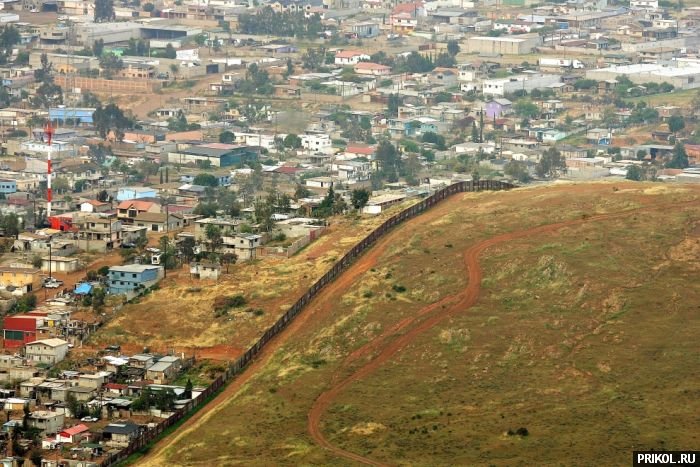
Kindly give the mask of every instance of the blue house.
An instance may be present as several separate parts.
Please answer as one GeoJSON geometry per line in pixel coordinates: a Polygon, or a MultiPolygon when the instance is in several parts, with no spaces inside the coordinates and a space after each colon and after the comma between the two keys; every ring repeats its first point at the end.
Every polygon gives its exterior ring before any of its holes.
{"type": "Polygon", "coordinates": [[[112,294],[124,294],[130,298],[140,294],[145,289],[154,285],[160,280],[163,270],[160,266],[144,264],[132,264],[130,265],[114,266],[109,268],[108,276],[109,292],[112,294]]]}
{"type": "Polygon", "coordinates": [[[13,193],[17,192],[17,187],[16,180],[8,179],[0,179],[0,194],[4,195],[13,193]]]}
{"type": "Polygon", "coordinates": [[[146,187],[121,187],[118,191],[116,199],[119,201],[147,198],[153,198],[157,197],[157,191],[154,189],[146,187]]]}

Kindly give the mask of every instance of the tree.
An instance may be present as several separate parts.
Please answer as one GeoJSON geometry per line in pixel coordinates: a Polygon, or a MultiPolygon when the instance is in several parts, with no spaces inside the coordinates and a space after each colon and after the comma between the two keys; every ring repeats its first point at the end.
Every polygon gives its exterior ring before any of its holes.
{"type": "Polygon", "coordinates": [[[235,135],[232,131],[224,130],[219,136],[219,142],[222,143],[227,144],[231,144],[235,142],[235,135]]]}
{"type": "Polygon", "coordinates": [[[446,150],[446,144],[444,136],[429,131],[422,134],[422,141],[428,143],[435,144],[438,150],[446,150]]]}
{"type": "Polygon", "coordinates": [[[13,213],[8,214],[0,217],[0,227],[4,232],[5,237],[16,237],[19,235],[21,228],[19,219],[17,215],[13,213]]]}
{"type": "Polygon", "coordinates": [[[436,67],[443,67],[450,68],[456,66],[456,61],[455,57],[447,53],[442,52],[435,58],[434,65],[436,67]]]}
{"type": "Polygon", "coordinates": [[[95,57],[101,57],[103,53],[104,49],[104,40],[102,39],[98,39],[93,43],[92,52],[95,57]]]}
{"type": "Polygon", "coordinates": [[[302,61],[302,67],[307,70],[314,72],[321,71],[325,67],[326,61],[326,57],[327,51],[323,46],[319,48],[311,48],[307,49],[306,53],[302,55],[301,59],[302,61]]]}
{"type": "Polygon", "coordinates": [[[535,117],[539,115],[539,109],[537,105],[528,100],[521,99],[517,101],[513,107],[515,114],[524,119],[530,119],[535,117]]]}
{"type": "Polygon", "coordinates": [[[115,14],[114,9],[113,0],[95,0],[94,19],[95,22],[112,21],[115,19],[115,14]]]}
{"type": "Polygon", "coordinates": [[[449,55],[454,57],[455,56],[460,52],[460,48],[459,43],[455,40],[449,40],[447,43],[447,51],[449,55]]]}
{"type": "Polygon", "coordinates": [[[365,189],[354,189],[351,194],[351,203],[355,209],[360,210],[366,205],[370,197],[370,192],[365,189]]]}
{"type": "Polygon", "coordinates": [[[161,264],[163,264],[165,270],[172,269],[176,267],[175,249],[170,239],[167,235],[162,235],[159,240],[159,248],[161,252],[161,264]]]}
{"type": "Polygon", "coordinates": [[[209,246],[210,251],[215,254],[223,244],[223,240],[221,230],[219,227],[213,224],[208,224],[205,230],[205,235],[207,239],[209,246]]]}
{"type": "Polygon", "coordinates": [[[669,118],[668,122],[669,130],[674,134],[680,131],[685,128],[685,122],[683,117],[678,115],[674,115],[669,118]]]}
{"type": "Polygon", "coordinates": [[[554,147],[545,150],[537,164],[535,170],[537,175],[542,178],[546,177],[553,178],[557,177],[561,173],[566,171],[566,166],[565,159],[561,158],[561,153],[554,147]]]}
{"type": "MultiPolygon", "coordinates": [[[[155,6],[153,3],[147,2],[149,3],[145,3],[142,7],[143,11],[150,13],[154,11],[155,10],[155,6]]],[[[200,45],[202,44],[197,44],[200,45]]]]}
{"type": "Polygon", "coordinates": [[[398,181],[398,168],[400,164],[400,157],[396,149],[392,143],[386,140],[382,140],[377,147],[376,155],[381,171],[381,176],[386,177],[387,181],[392,183],[398,181]]]}
{"type": "Polygon", "coordinates": [[[193,180],[193,184],[203,186],[216,187],[219,185],[219,181],[217,177],[211,174],[205,173],[201,173],[195,176],[193,180]]]}
{"type": "Polygon", "coordinates": [[[674,147],[673,154],[671,160],[666,163],[666,167],[669,168],[684,169],[689,167],[689,162],[687,154],[684,147],[682,143],[677,143],[674,147]]]}
{"type": "Polygon", "coordinates": [[[189,236],[184,238],[180,244],[180,250],[186,261],[191,261],[195,255],[194,251],[196,244],[194,238],[189,236]]]}
{"type": "Polygon", "coordinates": [[[286,69],[284,73],[284,77],[287,78],[293,74],[294,72],[294,66],[293,62],[291,58],[288,58],[286,62],[286,69]]]}
{"type": "Polygon", "coordinates": [[[643,173],[642,169],[638,166],[637,165],[633,165],[629,167],[628,167],[626,176],[625,178],[629,180],[637,181],[641,181],[643,177],[643,173]]]}
{"type": "Polygon", "coordinates": [[[474,142],[481,142],[479,138],[479,132],[476,125],[476,121],[473,121],[472,124],[471,137],[471,141],[474,142]]]}
{"type": "Polygon", "coordinates": [[[388,111],[388,117],[398,117],[399,108],[402,104],[402,97],[398,94],[391,93],[388,97],[388,101],[387,105],[388,111]]]}
{"type": "Polygon", "coordinates": [[[294,199],[298,200],[303,198],[307,198],[312,195],[311,191],[304,186],[300,184],[297,184],[295,189],[294,198],[294,199]]]}
{"type": "Polygon", "coordinates": [[[53,181],[52,185],[52,189],[58,193],[63,193],[69,190],[70,190],[70,185],[68,181],[65,177],[56,177],[53,181]]]}
{"type": "Polygon", "coordinates": [[[297,135],[292,133],[286,135],[283,141],[285,147],[288,148],[293,149],[297,149],[301,147],[302,146],[302,142],[301,138],[297,135]]]}
{"type": "Polygon", "coordinates": [[[164,57],[170,59],[175,59],[177,56],[176,50],[172,44],[168,43],[166,46],[164,53],[164,57]]]}
{"type": "Polygon", "coordinates": [[[124,134],[124,130],[132,126],[131,120],[125,116],[124,112],[114,103],[111,103],[104,107],[99,106],[93,114],[93,122],[100,135],[105,140],[110,131],[114,131],[117,140],[123,139],[124,134]]]}
{"type": "Polygon", "coordinates": [[[106,78],[111,79],[113,75],[124,67],[123,62],[116,54],[112,53],[105,53],[100,58],[100,67],[103,73],[106,78]]]}
{"type": "Polygon", "coordinates": [[[229,271],[229,267],[231,264],[235,264],[237,262],[238,256],[234,253],[224,253],[221,257],[221,263],[226,265],[226,272],[228,275],[229,271]]]}
{"type": "Polygon", "coordinates": [[[506,164],[504,168],[504,172],[505,174],[522,183],[526,183],[530,181],[531,178],[527,168],[527,164],[525,162],[516,160],[512,160],[506,164]]]}
{"type": "Polygon", "coordinates": [[[192,397],[193,385],[192,381],[188,378],[188,379],[185,386],[185,390],[182,395],[183,400],[184,399],[191,399],[192,397]]]}

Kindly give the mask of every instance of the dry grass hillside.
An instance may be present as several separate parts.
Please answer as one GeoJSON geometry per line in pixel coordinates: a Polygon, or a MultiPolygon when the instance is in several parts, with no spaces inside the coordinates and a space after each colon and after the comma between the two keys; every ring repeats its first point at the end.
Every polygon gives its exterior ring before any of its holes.
{"type": "Polygon", "coordinates": [[[187,266],[177,271],[168,271],[168,277],[160,285],[159,290],[140,299],[138,303],[126,305],[93,339],[94,345],[118,344],[139,348],[147,345],[152,349],[201,350],[205,357],[232,358],[241,353],[287,310],[310,285],[329,269],[333,262],[376,226],[401,207],[398,206],[380,216],[360,219],[350,218],[334,219],[327,231],[316,241],[289,259],[268,257],[251,262],[231,265],[228,274],[223,274],[218,282],[190,278],[187,266]],[[214,309],[216,302],[239,294],[245,298],[247,304],[230,310],[227,316],[216,316],[214,309]]]}
{"type": "Polygon", "coordinates": [[[227,399],[153,449],[143,465],[351,465],[361,462],[383,465],[625,465],[634,449],[688,449],[698,444],[700,401],[695,383],[697,376],[700,288],[696,285],[700,247],[700,189],[687,186],[601,183],[551,186],[505,192],[458,195],[389,234],[314,301],[293,326],[237,381],[227,399]]]}

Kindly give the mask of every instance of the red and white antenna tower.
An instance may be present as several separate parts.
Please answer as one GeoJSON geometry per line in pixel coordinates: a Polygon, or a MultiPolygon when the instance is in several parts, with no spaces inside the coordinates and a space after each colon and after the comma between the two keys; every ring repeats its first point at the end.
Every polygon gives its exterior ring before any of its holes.
{"type": "Polygon", "coordinates": [[[54,132],[50,121],[46,123],[44,130],[45,135],[48,141],[47,171],[47,219],[51,216],[52,198],[52,139],[54,132]]]}

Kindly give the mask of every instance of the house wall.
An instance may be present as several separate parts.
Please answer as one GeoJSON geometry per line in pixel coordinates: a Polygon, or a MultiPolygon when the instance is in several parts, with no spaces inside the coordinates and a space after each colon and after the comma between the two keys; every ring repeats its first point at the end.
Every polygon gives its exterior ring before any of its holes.
{"type": "Polygon", "coordinates": [[[39,363],[47,363],[54,364],[64,360],[68,350],[68,344],[53,347],[42,343],[25,345],[25,356],[30,360],[39,363]]]}

